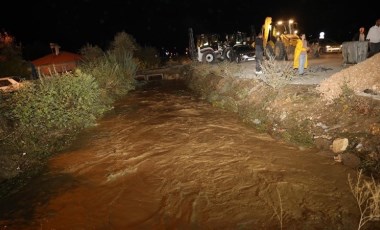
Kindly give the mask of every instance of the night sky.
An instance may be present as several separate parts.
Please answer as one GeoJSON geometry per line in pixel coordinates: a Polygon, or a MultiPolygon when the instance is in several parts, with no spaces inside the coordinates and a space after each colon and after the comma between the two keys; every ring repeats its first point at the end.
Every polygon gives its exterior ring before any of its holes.
{"type": "Polygon", "coordinates": [[[105,48],[117,33],[123,31],[133,36],[141,46],[166,47],[170,48],[175,47],[179,50],[184,50],[188,43],[188,28],[193,28],[194,34],[207,33],[231,33],[237,31],[248,32],[252,26],[259,32],[266,16],[271,16],[273,20],[293,18],[297,21],[301,30],[305,32],[311,38],[317,37],[320,31],[324,31],[329,38],[340,41],[350,40],[359,27],[364,26],[368,30],[380,15],[377,7],[369,3],[356,3],[351,5],[347,3],[337,3],[331,0],[307,1],[309,0],[278,1],[232,0],[228,1],[200,0],[128,0],[120,1],[110,0],[106,1],[84,0],[50,1],[45,0],[33,1],[24,1],[13,0],[7,2],[8,7],[2,4],[0,15],[0,29],[11,34],[24,46],[46,47],[49,51],[49,43],[54,42],[59,44],[63,50],[76,52],[87,43],[105,48]]]}

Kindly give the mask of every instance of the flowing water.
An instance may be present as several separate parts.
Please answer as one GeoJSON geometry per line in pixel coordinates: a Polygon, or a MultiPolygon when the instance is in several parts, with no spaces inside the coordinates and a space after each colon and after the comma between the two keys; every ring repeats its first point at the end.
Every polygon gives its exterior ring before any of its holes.
{"type": "Polygon", "coordinates": [[[0,229],[233,229],[356,229],[359,218],[357,206],[347,183],[348,173],[356,175],[356,171],[333,161],[331,155],[311,149],[303,149],[274,140],[266,134],[259,133],[238,120],[237,115],[214,107],[185,88],[179,81],[161,81],[148,87],[134,91],[115,105],[115,109],[100,120],[97,126],[85,131],[71,149],[58,154],[50,160],[47,172],[35,179],[21,192],[10,197],[0,208],[0,229]]]}

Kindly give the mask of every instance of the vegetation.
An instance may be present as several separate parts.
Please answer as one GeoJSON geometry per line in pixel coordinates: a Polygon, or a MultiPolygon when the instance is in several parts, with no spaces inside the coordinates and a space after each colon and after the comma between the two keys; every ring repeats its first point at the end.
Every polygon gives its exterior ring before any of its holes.
{"type": "Polygon", "coordinates": [[[101,92],[95,79],[90,75],[77,71],[74,74],[66,73],[61,76],[55,76],[37,81],[12,94],[8,101],[9,105],[6,113],[6,119],[14,124],[12,134],[4,142],[11,144],[12,148],[19,152],[46,153],[62,150],[58,148],[65,148],[67,143],[71,143],[68,140],[73,138],[78,131],[95,124],[97,118],[109,109],[109,105],[105,104],[98,100],[101,92]]]}
{"type": "Polygon", "coordinates": [[[365,224],[371,221],[380,221],[380,184],[377,184],[373,177],[369,180],[363,179],[362,170],[357,173],[356,179],[352,179],[350,175],[348,175],[348,180],[351,191],[357,203],[360,213],[360,217],[358,226],[358,230],[362,229],[365,224]]]}
{"type": "Polygon", "coordinates": [[[14,43],[14,38],[6,33],[0,33],[0,76],[17,76],[26,79],[30,79],[31,75],[31,68],[30,64],[22,59],[21,47],[14,43]]]}
{"type": "Polygon", "coordinates": [[[283,229],[285,213],[284,214],[284,210],[282,198],[278,188],[276,186],[276,190],[278,202],[278,206],[277,208],[276,202],[267,197],[266,201],[267,205],[271,207],[273,211],[273,216],[277,217],[278,220],[280,225],[280,230],[282,230],[283,229]]]}
{"type": "MultiPolygon", "coordinates": [[[[25,87],[18,91],[11,94],[0,94],[0,147],[2,151],[0,155],[2,172],[0,172],[0,198],[9,191],[26,183],[26,179],[34,175],[44,167],[43,161],[53,154],[68,147],[80,132],[84,129],[95,125],[98,119],[111,109],[114,102],[135,88],[135,82],[134,77],[137,70],[156,66],[160,61],[154,49],[149,47],[141,48],[130,34],[122,32],[116,35],[108,50],[104,51],[98,47],[87,44],[80,51],[83,57],[83,61],[73,73],[66,73],[60,74],[51,70],[53,74],[49,76],[40,75],[38,80],[25,82],[25,87]]],[[[20,53],[12,53],[7,60],[20,59],[20,53]]],[[[13,65],[7,62],[12,68],[19,68],[16,61],[13,65]]],[[[2,47],[1,51],[4,52],[9,49],[2,47]]]]}
{"type": "Polygon", "coordinates": [[[266,77],[263,80],[270,86],[276,89],[280,88],[286,85],[296,74],[294,70],[291,62],[288,62],[284,61],[280,62],[276,61],[274,57],[271,57],[270,59],[262,63],[262,70],[266,73],[266,77]]]}

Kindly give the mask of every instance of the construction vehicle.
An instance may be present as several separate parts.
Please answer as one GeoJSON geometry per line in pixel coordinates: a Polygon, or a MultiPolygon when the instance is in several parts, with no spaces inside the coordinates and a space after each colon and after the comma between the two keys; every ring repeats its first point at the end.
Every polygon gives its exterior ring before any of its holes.
{"type": "Polygon", "coordinates": [[[227,34],[226,37],[226,42],[228,45],[228,46],[232,47],[236,45],[245,44],[251,44],[251,38],[246,34],[248,33],[238,31],[232,34],[227,34]]]}
{"type": "Polygon", "coordinates": [[[213,63],[217,61],[217,60],[221,61],[226,60],[231,61],[235,61],[238,63],[241,61],[253,60],[252,55],[251,39],[247,37],[246,33],[238,32],[231,34],[225,36],[225,39],[221,39],[221,36],[218,34],[201,34],[196,36],[196,45],[195,45],[193,33],[191,27],[189,30],[189,42],[190,40],[189,49],[190,55],[192,60],[196,60],[203,63],[213,63]]]}
{"type": "Polygon", "coordinates": [[[199,34],[201,35],[197,35],[197,44],[198,60],[199,62],[208,63],[214,63],[217,59],[222,60],[224,59],[223,54],[223,44],[220,39],[220,36],[217,34],[199,34]]]}
{"type": "Polygon", "coordinates": [[[294,52],[298,39],[300,39],[297,28],[298,24],[291,19],[287,21],[278,21],[274,23],[273,22],[271,17],[266,17],[264,24],[262,28],[264,51],[266,57],[269,58],[273,57],[277,60],[292,60],[294,56],[294,52]]]}
{"type": "Polygon", "coordinates": [[[196,36],[196,46],[195,43],[192,29],[190,27],[189,32],[189,49],[190,55],[192,60],[196,60],[200,62],[207,63],[212,63],[216,62],[217,59],[224,60],[223,51],[224,47],[225,47],[223,43],[221,42],[220,37],[218,34],[201,34],[196,36]]]}

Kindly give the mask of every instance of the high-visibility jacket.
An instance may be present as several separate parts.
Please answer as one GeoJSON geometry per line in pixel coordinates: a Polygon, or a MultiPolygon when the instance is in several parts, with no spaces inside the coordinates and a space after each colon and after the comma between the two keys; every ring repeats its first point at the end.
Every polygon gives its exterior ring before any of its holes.
{"type": "MultiPolygon", "coordinates": [[[[293,69],[294,68],[298,68],[299,66],[299,57],[302,51],[308,51],[306,47],[305,49],[303,46],[303,43],[301,39],[300,38],[297,42],[294,53],[293,69]]],[[[308,61],[307,52],[306,54],[306,59],[304,64],[304,68],[307,68],[308,66],[308,61]]]]}

